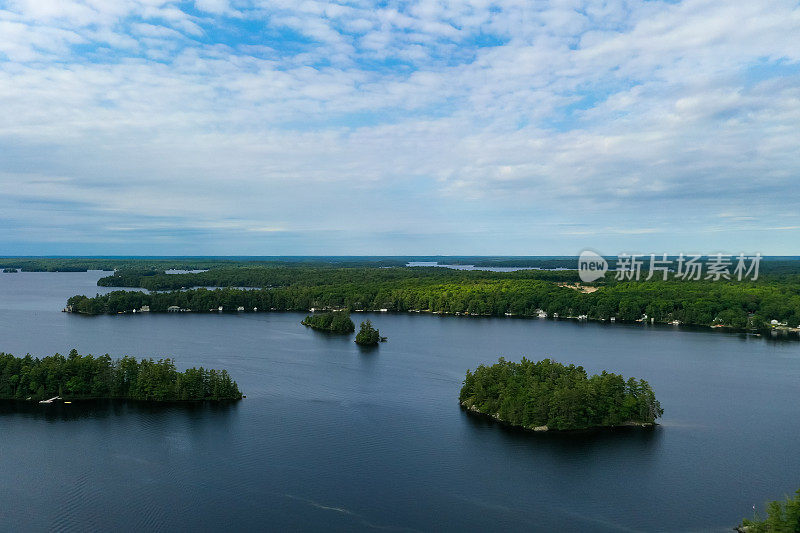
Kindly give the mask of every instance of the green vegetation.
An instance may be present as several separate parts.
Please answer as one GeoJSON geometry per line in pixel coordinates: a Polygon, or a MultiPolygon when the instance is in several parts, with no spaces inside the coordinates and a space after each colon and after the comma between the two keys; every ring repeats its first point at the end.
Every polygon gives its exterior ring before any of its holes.
{"type": "Polygon", "coordinates": [[[311,308],[328,309],[411,311],[489,316],[536,316],[541,311],[562,317],[586,315],[592,319],[627,321],[647,320],[659,323],[677,322],[688,325],[723,326],[738,330],[765,328],[767,323],[774,319],[794,327],[800,324],[800,279],[795,275],[777,275],[753,281],[731,282],[654,280],[618,282],[610,276],[591,285],[575,285],[575,271],[520,271],[509,273],[452,270],[440,268],[281,267],[219,269],[196,274],[143,276],[131,278],[111,276],[125,285],[146,286],[152,290],[161,290],[168,284],[178,287],[206,284],[265,287],[259,291],[228,288],[216,290],[196,289],[163,293],[115,292],[94,298],[75,296],[67,302],[75,312],[94,314],[127,312],[148,304],[152,312],[164,312],[172,305],[202,313],[222,307],[233,312],[238,306],[265,311],[305,311],[311,308]]]}
{"type": "Polygon", "coordinates": [[[647,381],[631,378],[626,381],[621,375],[606,372],[588,377],[583,367],[568,366],[546,359],[535,363],[524,358],[519,364],[500,358],[498,363],[491,366],[480,365],[474,372],[468,371],[459,396],[460,404],[471,411],[484,414],[511,425],[532,429],[539,428],[566,430],[625,425],[651,425],[664,412],[647,381]]]}
{"type": "Polygon", "coordinates": [[[190,287],[241,287],[264,288],[356,285],[360,286],[380,284],[400,284],[412,282],[469,283],[479,280],[524,279],[536,279],[573,282],[578,280],[576,271],[551,271],[533,270],[505,273],[482,271],[464,271],[435,267],[411,267],[377,268],[373,265],[356,267],[345,265],[303,265],[282,263],[266,266],[246,266],[214,268],[205,272],[181,274],[168,274],[150,269],[123,269],[98,281],[98,286],[117,287],[134,287],[160,291],[180,289],[190,287]]]}
{"type": "Polygon", "coordinates": [[[752,520],[745,518],[737,530],[743,533],[800,533],[800,489],[798,489],[794,497],[787,496],[784,501],[772,501],[767,504],[767,516],[764,520],[756,516],[752,520]]]}
{"type": "Polygon", "coordinates": [[[227,268],[237,267],[287,265],[292,266],[312,265],[323,266],[402,266],[407,262],[407,258],[377,257],[292,257],[273,256],[269,257],[143,257],[139,258],[125,257],[94,257],[90,258],[68,257],[20,257],[0,258],[0,269],[8,267],[19,268],[26,272],[84,272],[90,270],[103,270],[107,271],[120,270],[145,272],[152,271],[161,275],[167,269],[188,270],[227,268]]]}
{"type": "Polygon", "coordinates": [[[373,327],[370,320],[361,323],[359,332],[356,336],[355,341],[358,345],[367,346],[376,345],[380,342],[385,342],[387,337],[381,337],[379,330],[373,327]]]}
{"type": "Polygon", "coordinates": [[[326,331],[338,334],[349,334],[355,331],[355,326],[347,311],[340,311],[338,312],[328,312],[306,316],[301,323],[314,329],[326,331]]]}
{"type": "Polygon", "coordinates": [[[22,358],[0,352],[0,399],[37,400],[58,396],[68,399],[82,399],[103,398],[154,401],[237,400],[243,397],[237,386],[225,370],[219,371],[195,367],[179,373],[172,359],[143,359],[139,361],[129,356],[113,361],[108,354],[102,356],[80,355],[73,349],[67,357],[57,354],[40,359],[28,355],[22,358]]]}
{"type": "MultiPolygon", "coordinates": [[[[219,270],[217,269],[292,267],[338,268],[347,267],[399,267],[411,262],[436,262],[453,265],[474,265],[478,267],[525,267],[543,269],[574,269],[578,258],[568,256],[554,257],[438,256],[268,256],[264,257],[32,257],[16,257],[0,258],[0,268],[18,268],[25,272],[42,271],[74,272],[91,270],[155,272],[161,274],[168,269],[191,270],[204,269],[219,270]]],[[[761,263],[760,273],[769,277],[778,276],[797,276],[800,272],[800,262],[797,258],[785,257],[764,257],[761,263]]],[[[248,286],[252,285],[212,283],[195,286],[248,286]]],[[[607,257],[610,270],[616,267],[615,257],[607,257]]],[[[114,286],[140,286],[136,285],[109,285],[114,286]]],[[[706,257],[700,262],[707,262],[706,257]]],[[[436,268],[441,271],[448,269],[436,268]]]]}
{"type": "Polygon", "coordinates": [[[3,269],[3,272],[6,273],[17,273],[19,269],[15,268],[8,267],[8,268],[3,269]]]}

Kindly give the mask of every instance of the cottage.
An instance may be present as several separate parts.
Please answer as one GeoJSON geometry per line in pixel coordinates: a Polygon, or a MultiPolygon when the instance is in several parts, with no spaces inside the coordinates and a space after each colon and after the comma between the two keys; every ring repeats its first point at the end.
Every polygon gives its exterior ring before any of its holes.
{"type": "Polygon", "coordinates": [[[181,310],[179,306],[175,305],[171,305],[173,306],[169,306],[167,309],[168,312],[178,312],[181,310]]]}

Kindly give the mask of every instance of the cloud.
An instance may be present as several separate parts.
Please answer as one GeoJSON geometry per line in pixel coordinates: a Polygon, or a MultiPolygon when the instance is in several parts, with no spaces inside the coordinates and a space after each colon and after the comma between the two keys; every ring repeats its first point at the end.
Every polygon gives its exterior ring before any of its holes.
{"type": "Polygon", "coordinates": [[[192,4],[158,0],[11,1],[0,13],[0,219],[8,231],[0,240],[0,252],[36,242],[118,242],[124,232],[134,252],[143,251],[154,233],[182,252],[219,253],[221,239],[243,249],[276,246],[285,253],[436,253],[574,253],[605,234],[608,246],[626,250],[630,241],[699,248],[703,227],[715,233],[715,250],[758,242],[719,220],[751,224],[743,229],[766,232],[766,226],[786,228],[780,240],[761,234],[775,253],[795,253],[790,206],[798,201],[796,148],[800,142],[800,7],[787,0],[734,4],[695,0],[679,2],[453,2],[423,1],[406,4],[199,0],[192,4]],[[52,221],[53,202],[60,202],[58,223],[52,221]]]}

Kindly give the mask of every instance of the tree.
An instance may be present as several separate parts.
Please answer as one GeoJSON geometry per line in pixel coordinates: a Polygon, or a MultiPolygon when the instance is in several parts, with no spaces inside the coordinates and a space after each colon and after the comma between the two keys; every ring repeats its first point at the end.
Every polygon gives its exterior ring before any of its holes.
{"type": "Polygon", "coordinates": [[[380,336],[380,331],[372,327],[371,320],[366,321],[361,323],[359,332],[356,336],[355,342],[360,345],[376,345],[380,342],[385,339],[380,336]]]}

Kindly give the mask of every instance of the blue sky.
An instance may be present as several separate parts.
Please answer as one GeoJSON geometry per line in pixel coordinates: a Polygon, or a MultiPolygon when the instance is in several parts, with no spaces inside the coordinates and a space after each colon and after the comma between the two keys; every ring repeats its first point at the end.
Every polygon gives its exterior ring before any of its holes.
{"type": "Polygon", "coordinates": [[[800,4],[795,1],[506,1],[345,2],[233,0],[0,0],[0,255],[33,254],[269,255],[292,254],[433,254],[576,255],[586,247],[606,253],[727,253],[800,254],[800,4]]]}

